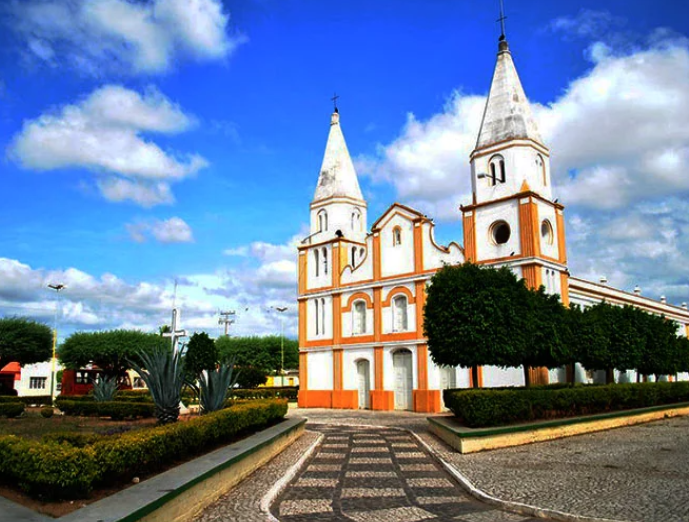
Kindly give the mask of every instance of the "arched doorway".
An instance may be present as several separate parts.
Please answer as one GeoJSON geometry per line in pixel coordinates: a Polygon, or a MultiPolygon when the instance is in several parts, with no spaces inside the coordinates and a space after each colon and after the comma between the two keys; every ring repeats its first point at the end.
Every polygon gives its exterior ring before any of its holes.
{"type": "Polygon", "coordinates": [[[404,410],[410,410],[412,406],[413,373],[412,358],[412,354],[410,350],[406,349],[402,349],[393,353],[393,366],[395,382],[394,383],[394,393],[395,409],[404,410]]]}
{"type": "Polygon", "coordinates": [[[356,362],[358,383],[358,405],[359,409],[366,409],[370,408],[370,365],[369,361],[365,359],[361,359],[356,362]]]}

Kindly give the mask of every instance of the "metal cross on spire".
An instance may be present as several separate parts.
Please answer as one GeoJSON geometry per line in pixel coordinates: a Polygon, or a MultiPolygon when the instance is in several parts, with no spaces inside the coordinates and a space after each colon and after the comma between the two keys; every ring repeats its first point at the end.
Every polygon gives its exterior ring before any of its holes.
{"type": "Polygon", "coordinates": [[[333,101],[334,107],[334,112],[339,112],[338,109],[337,104],[337,100],[339,97],[335,92],[334,95],[331,99],[333,101]]]}
{"type": "Polygon", "coordinates": [[[500,22],[501,26],[501,34],[499,40],[499,41],[503,41],[506,39],[505,30],[505,21],[507,17],[504,15],[504,11],[503,0],[500,0],[500,18],[495,21],[500,22]]]}

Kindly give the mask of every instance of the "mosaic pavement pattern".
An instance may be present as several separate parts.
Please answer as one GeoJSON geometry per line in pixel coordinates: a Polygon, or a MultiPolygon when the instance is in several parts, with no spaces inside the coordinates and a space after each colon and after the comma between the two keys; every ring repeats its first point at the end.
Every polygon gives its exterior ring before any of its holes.
{"type": "Polygon", "coordinates": [[[325,437],[313,456],[272,506],[272,514],[282,522],[333,521],[382,522],[402,521],[407,522],[430,521],[477,522],[522,522],[540,520],[498,510],[474,500],[465,493],[408,432],[389,428],[372,428],[309,424],[309,429],[323,433],[325,437]]]}

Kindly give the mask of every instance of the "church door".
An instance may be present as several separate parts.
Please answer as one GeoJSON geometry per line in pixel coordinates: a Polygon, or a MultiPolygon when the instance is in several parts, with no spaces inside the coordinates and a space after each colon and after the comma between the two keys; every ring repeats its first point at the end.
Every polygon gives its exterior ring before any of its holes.
{"type": "Polygon", "coordinates": [[[370,408],[369,400],[370,390],[370,365],[368,360],[359,360],[357,363],[358,385],[358,405],[359,409],[366,409],[370,408]]]}
{"type": "Polygon", "coordinates": [[[413,376],[412,373],[412,355],[409,350],[404,349],[398,351],[393,354],[393,364],[395,380],[394,398],[395,402],[395,409],[403,410],[407,410],[411,409],[412,401],[413,376]]]}

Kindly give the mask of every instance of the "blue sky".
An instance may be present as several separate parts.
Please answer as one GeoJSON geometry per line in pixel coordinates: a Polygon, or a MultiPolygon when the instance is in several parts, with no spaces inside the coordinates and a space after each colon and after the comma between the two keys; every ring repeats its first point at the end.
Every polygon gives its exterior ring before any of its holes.
{"type": "MultiPolygon", "coordinates": [[[[462,240],[457,206],[468,200],[468,160],[496,59],[498,3],[437,0],[412,1],[170,0],[3,0],[0,9],[0,143],[4,152],[0,170],[4,196],[0,211],[0,315],[25,314],[51,321],[55,297],[45,288],[50,281],[68,284],[60,304],[62,332],[119,327],[154,328],[167,320],[175,276],[186,327],[217,333],[217,309],[237,309],[236,333],[270,333],[279,330],[279,319],[269,307],[287,305],[286,332],[296,333],[294,239],[303,234],[326,140],[333,93],[338,92],[343,129],[369,204],[369,224],[395,200],[417,207],[436,218],[439,241],[462,240]]],[[[507,32],[516,65],[552,155],[555,193],[566,206],[571,273],[596,280],[602,275],[624,290],[640,285],[647,296],[666,295],[673,304],[689,300],[689,178],[681,168],[689,158],[689,43],[689,9],[673,1],[506,1],[507,32]]]]}

